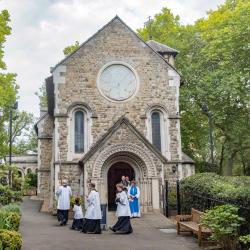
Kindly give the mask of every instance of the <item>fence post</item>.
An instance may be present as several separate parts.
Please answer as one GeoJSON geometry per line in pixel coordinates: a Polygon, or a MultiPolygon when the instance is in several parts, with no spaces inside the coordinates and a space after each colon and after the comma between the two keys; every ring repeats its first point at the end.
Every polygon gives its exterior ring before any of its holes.
{"type": "Polygon", "coordinates": [[[165,210],[165,216],[168,217],[169,217],[169,211],[168,196],[168,182],[166,179],[165,184],[165,200],[166,198],[165,203],[166,203],[165,210]]]}
{"type": "Polygon", "coordinates": [[[181,209],[180,194],[180,186],[179,181],[177,178],[176,184],[177,198],[177,214],[180,215],[181,213],[181,209]]]}

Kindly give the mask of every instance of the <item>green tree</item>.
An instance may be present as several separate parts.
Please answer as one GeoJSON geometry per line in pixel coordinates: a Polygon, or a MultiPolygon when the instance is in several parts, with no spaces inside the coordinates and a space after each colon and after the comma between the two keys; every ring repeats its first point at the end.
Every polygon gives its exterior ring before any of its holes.
{"type": "Polygon", "coordinates": [[[64,55],[67,56],[71,54],[78,49],[80,45],[79,42],[80,41],[76,41],[75,43],[71,45],[66,47],[63,51],[64,55]]]}
{"type": "Polygon", "coordinates": [[[9,111],[11,107],[15,103],[18,90],[18,86],[15,81],[16,75],[11,73],[6,73],[6,65],[3,60],[4,54],[4,44],[6,41],[6,37],[11,34],[11,29],[9,25],[10,19],[9,14],[7,10],[2,10],[0,13],[0,70],[0,158],[6,154],[8,148],[6,143],[7,135],[4,124],[8,120],[9,116],[9,111]]]}
{"type": "Polygon", "coordinates": [[[250,50],[249,44],[250,34],[249,28],[250,16],[250,2],[245,0],[227,0],[223,5],[219,6],[217,10],[208,12],[208,18],[204,18],[196,21],[195,25],[181,25],[179,22],[179,17],[172,14],[170,10],[164,8],[161,13],[157,14],[149,24],[142,29],[137,31],[145,40],[150,32],[153,39],[166,44],[179,50],[180,54],[176,60],[176,66],[182,75],[182,85],[180,91],[180,105],[182,118],[181,123],[183,150],[188,153],[199,163],[211,161],[208,139],[208,121],[207,113],[202,113],[201,109],[205,103],[212,115],[213,123],[213,134],[215,150],[215,162],[219,168],[216,170],[222,173],[224,168],[226,174],[232,175],[233,166],[240,164],[246,169],[250,161],[248,152],[250,144],[249,136],[250,106],[249,62],[250,50]]]}
{"type": "Polygon", "coordinates": [[[47,96],[45,83],[44,82],[36,93],[35,91],[35,95],[39,98],[39,104],[40,108],[47,107],[47,96]]]}

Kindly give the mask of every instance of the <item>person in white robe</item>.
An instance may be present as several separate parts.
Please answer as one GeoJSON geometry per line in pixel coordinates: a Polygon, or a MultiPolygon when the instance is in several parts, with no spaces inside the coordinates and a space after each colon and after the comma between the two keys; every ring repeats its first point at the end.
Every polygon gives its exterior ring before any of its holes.
{"type": "Polygon", "coordinates": [[[116,185],[117,191],[116,200],[117,208],[116,215],[118,218],[118,220],[114,226],[110,227],[110,231],[111,230],[116,233],[129,234],[133,232],[133,230],[130,221],[131,212],[130,211],[129,202],[127,194],[124,190],[124,188],[122,184],[118,184],[116,185]]]}
{"type": "Polygon", "coordinates": [[[68,221],[68,212],[70,208],[70,199],[72,195],[71,187],[69,186],[68,185],[67,180],[63,180],[61,185],[56,192],[57,200],[57,215],[58,221],[59,221],[61,226],[66,225],[68,221]]]}
{"type": "Polygon", "coordinates": [[[128,190],[129,203],[131,211],[131,217],[134,218],[139,218],[141,216],[140,209],[140,199],[139,201],[140,195],[140,190],[139,188],[136,184],[135,180],[132,180],[131,183],[131,185],[128,190]]]}
{"type": "Polygon", "coordinates": [[[73,208],[74,216],[72,225],[71,229],[76,230],[82,230],[83,226],[83,213],[82,208],[80,202],[80,198],[78,197],[76,198],[75,199],[75,203],[73,208]]]}
{"type": "Polygon", "coordinates": [[[82,231],[84,233],[89,233],[100,234],[101,232],[101,222],[102,216],[100,203],[100,199],[99,194],[95,188],[95,184],[91,183],[90,186],[90,192],[86,200],[87,208],[85,216],[85,219],[82,231]]]}

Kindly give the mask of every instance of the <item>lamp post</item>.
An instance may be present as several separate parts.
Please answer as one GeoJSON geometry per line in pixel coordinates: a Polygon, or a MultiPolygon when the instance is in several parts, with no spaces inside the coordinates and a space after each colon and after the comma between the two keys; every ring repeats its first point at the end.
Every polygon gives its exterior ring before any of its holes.
{"type": "Polygon", "coordinates": [[[18,108],[18,102],[14,102],[16,103],[14,105],[10,107],[9,126],[9,168],[10,166],[8,176],[9,182],[9,186],[13,185],[12,184],[12,172],[11,168],[12,162],[12,130],[13,114],[13,110],[17,110],[18,108]]]}
{"type": "Polygon", "coordinates": [[[212,123],[212,113],[210,112],[208,107],[206,103],[203,103],[202,106],[202,112],[206,113],[208,117],[209,127],[209,137],[210,147],[211,159],[211,163],[214,164],[214,146],[213,141],[212,128],[213,130],[212,123]]]}

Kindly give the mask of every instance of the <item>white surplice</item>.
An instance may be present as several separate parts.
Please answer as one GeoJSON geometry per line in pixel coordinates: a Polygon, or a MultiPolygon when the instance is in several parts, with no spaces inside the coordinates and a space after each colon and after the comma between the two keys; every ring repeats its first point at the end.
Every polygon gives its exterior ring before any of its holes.
{"type": "Polygon", "coordinates": [[[100,219],[102,218],[100,202],[99,194],[96,190],[92,190],[88,196],[87,199],[87,210],[85,216],[86,219],[91,219],[95,220],[100,219]]]}
{"type": "Polygon", "coordinates": [[[57,208],[57,209],[64,210],[69,210],[70,208],[70,197],[72,196],[72,192],[70,186],[60,186],[57,191],[56,194],[58,199],[57,208]]]}
{"type": "Polygon", "coordinates": [[[118,203],[117,201],[117,209],[116,213],[117,217],[126,216],[131,216],[131,210],[130,212],[129,201],[127,195],[128,194],[124,191],[121,191],[123,192],[117,193],[116,199],[120,200],[119,201],[118,203]]]}
{"type": "Polygon", "coordinates": [[[74,214],[74,219],[83,219],[83,213],[81,205],[77,205],[75,204],[73,208],[74,214]]]}

